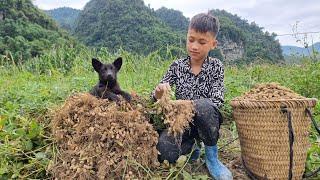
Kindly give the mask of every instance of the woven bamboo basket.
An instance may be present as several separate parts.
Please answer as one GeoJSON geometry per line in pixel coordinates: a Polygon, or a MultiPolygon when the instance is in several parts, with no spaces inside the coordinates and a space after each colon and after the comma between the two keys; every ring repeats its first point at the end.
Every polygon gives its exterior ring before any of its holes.
{"type": "Polygon", "coordinates": [[[308,140],[308,136],[311,122],[307,112],[311,108],[316,105],[316,99],[291,99],[289,100],[232,100],[231,105],[233,108],[233,114],[236,124],[239,136],[241,148],[241,153],[243,164],[249,175],[255,179],[301,179],[305,170],[305,163],[307,154],[307,150],[309,146],[308,140]]]}

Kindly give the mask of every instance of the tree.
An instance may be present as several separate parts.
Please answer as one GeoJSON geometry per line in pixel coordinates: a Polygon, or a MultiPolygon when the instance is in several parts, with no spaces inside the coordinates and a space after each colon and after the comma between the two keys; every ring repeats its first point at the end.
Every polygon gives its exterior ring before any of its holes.
{"type": "Polygon", "coordinates": [[[30,0],[2,0],[0,4],[1,9],[0,10],[4,15],[1,21],[0,26],[0,37],[5,37],[0,39],[0,53],[5,56],[9,51],[12,54],[14,61],[21,63],[32,57],[37,56],[42,54],[54,44],[61,45],[68,44],[72,45],[76,42],[68,35],[64,32],[60,30],[54,21],[50,18],[43,12],[35,7],[30,0]]]}
{"type": "Polygon", "coordinates": [[[181,32],[186,33],[188,28],[189,23],[189,19],[185,17],[182,13],[182,12],[172,9],[168,9],[168,8],[163,7],[155,11],[157,17],[161,19],[164,22],[170,27],[174,30],[183,31],[181,32]]]}

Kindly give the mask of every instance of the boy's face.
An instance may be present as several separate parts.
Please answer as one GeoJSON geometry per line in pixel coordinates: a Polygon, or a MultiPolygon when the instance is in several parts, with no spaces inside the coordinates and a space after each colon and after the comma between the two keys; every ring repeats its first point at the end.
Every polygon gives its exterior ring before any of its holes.
{"type": "Polygon", "coordinates": [[[217,44],[217,41],[215,37],[209,32],[204,33],[198,32],[197,31],[193,29],[189,29],[188,31],[187,38],[187,49],[188,53],[192,60],[199,61],[204,60],[207,56],[210,50],[215,48],[217,44]]]}

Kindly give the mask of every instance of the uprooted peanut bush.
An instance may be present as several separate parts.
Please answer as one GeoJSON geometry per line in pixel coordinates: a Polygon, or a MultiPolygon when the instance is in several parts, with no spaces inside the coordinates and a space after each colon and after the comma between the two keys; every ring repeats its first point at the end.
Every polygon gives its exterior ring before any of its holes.
{"type": "Polygon", "coordinates": [[[168,125],[168,131],[175,136],[176,136],[183,133],[185,129],[189,128],[189,123],[192,123],[193,118],[194,114],[194,106],[192,102],[193,101],[185,100],[171,100],[170,97],[170,91],[166,91],[156,104],[158,105],[157,113],[160,114],[161,112],[164,116],[164,120],[163,124],[168,125]]]}
{"type": "Polygon", "coordinates": [[[52,124],[52,131],[58,145],[59,153],[55,162],[50,169],[55,178],[60,179],[97,179],[118,178],[120,177],[128,179],[145,177],[149,174],[147,169],[153,168],[158,166],[157,157],[158,153],[156,146],[158,139],[158,135],[146,118],[144,114],[144,110],[142,106],[132,106],[126,103],[117,104],[104,99],[98,99],[89,94],[77,94],[67,99],[64,105],[55,114],[52,124]]]}

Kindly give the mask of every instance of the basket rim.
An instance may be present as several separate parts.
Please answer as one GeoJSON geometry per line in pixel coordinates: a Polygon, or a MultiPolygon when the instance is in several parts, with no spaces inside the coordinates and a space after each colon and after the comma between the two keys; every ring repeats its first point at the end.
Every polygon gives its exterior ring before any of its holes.
{"type": "Polygon", "coordinates": [[[313,107],[317,104],[318,100],[315,98],[305,98],[303,99],[287,99],[267,100],[256,100],[250,99],[242,100],[232,99],[230,102],[230,104],[233,108],[238,107],[248,107],[252,108],[257,107],[255,108],[268,107],[284,107],[282,106],[291,107],[313,107]]]}

